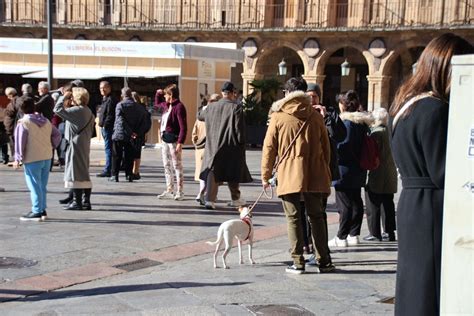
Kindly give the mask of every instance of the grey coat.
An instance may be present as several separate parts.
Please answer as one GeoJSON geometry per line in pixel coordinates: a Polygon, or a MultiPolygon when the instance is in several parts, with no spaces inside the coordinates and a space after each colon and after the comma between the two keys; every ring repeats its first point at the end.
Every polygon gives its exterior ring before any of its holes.
{"type": "Polygon", "coordinates": [[[198,119],[206,122],[206,137],[205,154],[200,177],[203,180],[207,179],[208,170],[213,170],[216,182],[230,182],[247,183],[253,180],[250,174],[246,163],[245,148],[245,126],[242,107],[233,101],[225,98],[211,104],[204,110],[199,111],[198,115],[198,119]]]}
{"type": "Polygon", "coordinates": [[[89,168],[90,141],[92,137],[94,126],[94,117],[90,109],[86,106],[75,106],[65,109],[61,100],[55,105],[54,112],[65,121],[65,139],[68,145],[66,151],[64,177],[64,182],[90,181],[89,168]]]}
{"type": "Polygon", "coordinates": [[[377,169],[369,171],[368,176],[367,189],[373,193],[384,194],[392,194],[397,192],[397,173],[389,141],[389,135],[387,127],[380,124],[378,124],[371,127],[371,134],[375,139],[378,145],[379,151],[380,164],[377,169]]]}

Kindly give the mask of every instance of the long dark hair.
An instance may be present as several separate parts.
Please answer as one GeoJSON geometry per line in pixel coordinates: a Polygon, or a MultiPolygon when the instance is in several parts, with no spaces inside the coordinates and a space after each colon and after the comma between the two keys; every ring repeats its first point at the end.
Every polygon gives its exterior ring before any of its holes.
{"type": "MultiPolygon", "coordinates": [[[[431,91],[434,96],[448,103],[449,98],[451,77],[451,59],[453,55],[458,55],[469,54],[474,52],[472,45],[462,38],[451,33],[447,33],[436,38],[429,42],[418,60],[415,73],[400,86],[390,109],[390,116],[394,117],[409,99],[422,93],[431,91]]],[[[404,116],[409,115],[409,110],[402,115],[404,116]]]]}

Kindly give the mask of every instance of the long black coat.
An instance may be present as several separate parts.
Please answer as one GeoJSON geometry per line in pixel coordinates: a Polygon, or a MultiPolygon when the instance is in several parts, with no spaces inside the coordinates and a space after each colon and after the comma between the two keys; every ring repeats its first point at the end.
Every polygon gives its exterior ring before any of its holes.
{"type": "Polygon", "coordinates": [[[398,245],[398,258],[395,315],[439,315],[441,249],[445,170],[447,133],[448,113],[448,106],[440,100],[430,97],[419,100],[412,107],[412,111],[406,119],[400,119],[394,129],[391,142],[395,161],[402,179],[402,190],[397,209],[398,245]]]}
{"type": "Polygon", "coordinates": [[[206,137],[205,154],[200,177],[204,181],[207,177],[208,171],[213,169],[216,182],[230,182],[247,183],[253,181],[248,169],[246,162],[245,149],[245,126],[242,106],[231,100],[224,98],[216,102],[208,105],[205,110],[198,111],[198,119],[206,122],[206,137]]]}

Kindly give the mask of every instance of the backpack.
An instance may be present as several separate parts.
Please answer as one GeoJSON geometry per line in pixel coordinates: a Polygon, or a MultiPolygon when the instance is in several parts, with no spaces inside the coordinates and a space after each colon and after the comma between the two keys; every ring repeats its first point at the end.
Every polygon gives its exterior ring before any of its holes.
{"type": "Polygon", "coordinates": [[[378,146],[375,138],[368,133],[366,133],[363,137],[362,147],[361,152],[359,164],[360,168],[364,170],[374,170],[378,168],[380,164],[380,158],[378,146]]]}

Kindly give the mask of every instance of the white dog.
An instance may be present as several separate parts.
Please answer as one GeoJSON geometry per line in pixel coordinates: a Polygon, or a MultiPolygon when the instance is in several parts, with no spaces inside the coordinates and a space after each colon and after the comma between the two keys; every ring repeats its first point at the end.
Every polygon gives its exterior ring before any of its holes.
{"type": "Polygon", "coordinates": [[[214,268],[217,268],[217,255],[223,239],[225,243],[225,249],[222,258],[224,268],[228,269],[226,262],[226,257],[232,247],[233,237],[237,238],[238,242],[239,255],[240,259],[239,263],[243,265],[243,261],[241,247],[241,241],[248,240],[249,258],[251,265],[255,263],[252,258],[253,232],[253,226],[251,216],[252,218],[251,212],[248,207],[239,207],[240,219],[235,219],[226,221],[220,225],[217,234],[217,240],[213,242],[208,241],[207,244],[212,245],[216,245],[216,249],[214,253],[214,268]]]}

